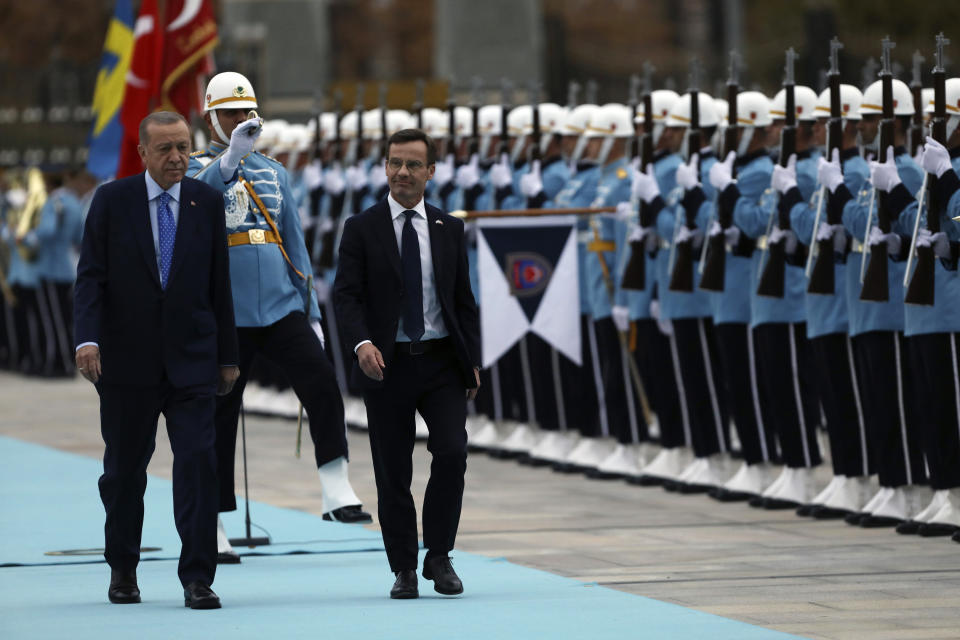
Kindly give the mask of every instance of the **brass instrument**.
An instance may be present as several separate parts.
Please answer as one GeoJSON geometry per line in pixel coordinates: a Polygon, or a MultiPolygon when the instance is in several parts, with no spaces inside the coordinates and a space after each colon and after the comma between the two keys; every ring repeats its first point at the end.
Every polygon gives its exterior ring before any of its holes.
{"type": "Polygon", "coordinates": [[[23,241],[28,234],[36,229],[40,222],[42,209],[47,199],[46,186],[41,171],[34,166],[26,170],[26,183],[27,197],[24,206],[17,211],[11,212],[11,217],[15,222],[14,232],[17,243],[17,248],[23,261],[31,262],[36,259],[36,248],[27,246],[23,241]]]}

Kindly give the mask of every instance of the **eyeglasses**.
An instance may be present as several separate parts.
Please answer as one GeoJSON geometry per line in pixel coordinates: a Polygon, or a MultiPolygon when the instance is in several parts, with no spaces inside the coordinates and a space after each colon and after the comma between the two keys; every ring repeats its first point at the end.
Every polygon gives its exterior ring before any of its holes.
{"type": "Polygon", "coordinates": [[[424,168],[425,164],[418,160],[408,160],[405,162],[398,158],[392,158],[388,160],[388,167],[394,171],[398,171],[405,165],[408,171],[413,172],[418,171],[424,168]]]}

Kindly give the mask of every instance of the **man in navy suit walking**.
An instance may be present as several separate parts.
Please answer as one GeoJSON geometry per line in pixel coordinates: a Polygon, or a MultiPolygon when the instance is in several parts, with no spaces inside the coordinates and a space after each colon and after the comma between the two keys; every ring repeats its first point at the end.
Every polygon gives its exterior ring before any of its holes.
{"type": "Polygon", "coordinates": [[[178,573],[184,588],[185,605],[194,609],[220,608],[220,600],[211,589],[216,567],[216,528],[218,504],[214,419],[215,395],[228,393],[239,374],[222,194],[202,183],[185,177],[191,145],[188,125],[182,115],[159,111],[146,117],[140,125],[138,150],[146,168],[144,173],[105,184],[96,191],[85,225],[75,291],[76,362],[79,371],[96,386],[101,402],[101,431],[105,443],[104,472],[98,483],[106,514],[104,555],[112,570],[108,597],[112,603],[140,603],[136,574],[142,531],[146,469],[154,449],[159,414],[164,413],[173,455],[174,516],[182,544],[178,573]]]}
{"type": "Polygon", "coordinates": [[[429,430],[428,448],[432,455],[431,472],[423,504],[423,540],[427,549],[422,576],[433,581],[436,592],[448,595],[461,594],[463,587],[447,556],[453,548],[460,517],[466,466],[466,400],[475,397],[479,384],[480,345],[478,312],[469,281],[463,222],[424,202],[425,184],[434,174],[436,150],[433,142],[423,131],[405,128],[388,139],[386,171],[390,192],[386,199],[345,222],[339,250],[340,261],[334,285],[334,303],[344,342],[357,356],[351,375],[356,386],[363,388],[378,495],[379,520],[390,567],[396,576],[391,598],[418,598],[416,570],[418,548],[416,512],[410,488],[415,430],[415,411],[419,411],[429,430]]]}

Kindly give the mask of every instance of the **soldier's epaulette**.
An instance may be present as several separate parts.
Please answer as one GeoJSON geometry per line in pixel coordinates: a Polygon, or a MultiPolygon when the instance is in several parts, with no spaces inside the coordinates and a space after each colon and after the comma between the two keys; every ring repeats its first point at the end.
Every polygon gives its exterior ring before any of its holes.
{"type": "Polygon", "coordinates": [[[202,155],[206,155],[208,153],[207,150],[198,150],[191,153],[190,152],[190,157],[197,157],[202,155]]]}
{"type": "Polygon", "coordinates": [[[269,160],[283,167],[283,164],[278,160],[273,157],[263,153],[259,151],[254,151],[253,153],[269,160]]]}
{"type": "Polygon", "coordinates": [[[628,174],[627,170],[625,168],[621,167],[617,169],[616,175],[619,180],[623,180],[623,179],[627,178],[628,174]]]}

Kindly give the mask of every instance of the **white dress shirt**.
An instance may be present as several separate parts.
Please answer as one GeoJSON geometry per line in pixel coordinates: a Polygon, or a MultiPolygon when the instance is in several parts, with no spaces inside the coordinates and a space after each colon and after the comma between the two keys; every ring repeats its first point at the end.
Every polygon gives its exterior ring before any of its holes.
{"type": "MultiPolygon", "coordinates": [[[[416,212],[411,221],[418,238],[421,269],[422,297],[424,322],[424,333],[420,341],[432,340],[446,337],[448,333],[444,323],[440,304],[436,289],[436,281],[434,272],[428,222],[423,198],[411,209],[416,212]]],[[[408,209],[396,201],[390,193],[387,198],[397,242],[398,251],[402,251],[402,232],[406,219],[404,212],[408,209]]],[[[410,342],[409,338],[404,332],[402,315],[399,320],[396,342],[410,342]]],[[[361,346],[371,341],[366,339],[355,345],[354,352],[361,346]]]]}

